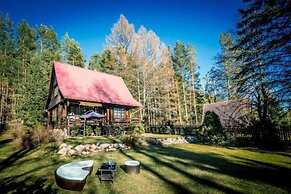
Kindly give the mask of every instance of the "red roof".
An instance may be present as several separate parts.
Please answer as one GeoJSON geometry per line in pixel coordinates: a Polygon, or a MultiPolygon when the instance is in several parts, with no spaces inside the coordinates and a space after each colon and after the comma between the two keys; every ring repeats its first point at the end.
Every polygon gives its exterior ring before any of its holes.
{"type": "Polygon", "coordinates": [[[99,72],[86,69],[59,62],[54,62],[54,69],[57,81],[60,91],[64,98],[68,99],[84,101],[96,102],[137,107],[141,106],[141,104],[133,98],[121,77],[99,72]]]}

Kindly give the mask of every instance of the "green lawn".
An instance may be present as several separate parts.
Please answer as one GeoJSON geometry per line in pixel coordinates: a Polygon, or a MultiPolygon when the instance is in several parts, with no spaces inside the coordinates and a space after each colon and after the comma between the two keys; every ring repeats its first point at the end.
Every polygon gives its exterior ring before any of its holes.
{"type": "MultiPolygon", "coordinates": [[[[122,152],[98,153],[96,155],[86,157],[86,159],[93,159],[95,162],[93,174],[102,161],[109,159],[115,159],[121,166],[125,160],[130,159],[140,160],[142,164],[142,169],[140,175],[127,175],[120,167],[114,183],[102,183],[93,175],[89,176],[83,193],[132,193],[136,194],[140,193],[144,194],[157,193],[220,193],[286,193],[291,192],[291,154],[286,152],[270,152],[254,149],[242,149],[230,147],[226,148],[193,144],[187,144],[164,147],[151,147],[122,152]]],[[[54,172],[57,167],[69,161],[84,159],[79,157],[75,158],[60,158],[56,153],[55,147],[50,144],[40,146],[32,150],[21,150],[17,149],[14,142],[0,136],[0,193],[11,193],[15,192],[28,193],[75,193],[58,188],[54,182],[54,172]]],[[[96,141],[111,141],[106,138],[100,137],[96,139],[92,138],[87,139],[85,143],[92,143],[96,141]]],[[[71,138],[65,141],[74,145],[76,141],[82,142],[84,138],[71,138]]]]}
{"type": "Polygon", "coordinates": [[[111,143],[120,142],[120,141],[117,137],[116,139],[104,137],[102,136],[95,137],[91,136],[93,137],[73,137],[65,139],[64,142],[70,145],[75,146],[81,144],[94,144],[92,143],[96,144],[97,142],[104,143],[111,143]]]}

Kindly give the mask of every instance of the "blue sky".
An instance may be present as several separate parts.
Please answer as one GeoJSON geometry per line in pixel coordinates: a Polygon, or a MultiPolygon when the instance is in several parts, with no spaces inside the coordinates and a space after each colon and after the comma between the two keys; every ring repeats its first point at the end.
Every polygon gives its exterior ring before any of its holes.
{"type": "Polygon", "coordinates": [[[102,0],[98,1],[88,0],[65,0],[61,1],[53,0],[22,0],[0,0],[0,11],[8,14],[16,24],[23,19],[27,21],[32,25],[44,24],[53,26],[60,39],[67,31],[72,38],[78,41],[87,59],[94,53],[100,52],[104,48],[106,35],[109,34],[112,26],[118,19],[121,14],[125,15],[129,22],[134,24],[136,31],[140,25],[144,25],[148,29],[153,29],[163,42],[172,47],[177,40],[192,44],[197,49],[197,61],[200,67],[200,71],[203,76],[206,73],[214,62],[214,58],[219,51],[219,33],[227,31],[234,31],[238,15],[237,9],[243,6],[240,0],[149,0],[145,1],[123,0],[102,0]]]}

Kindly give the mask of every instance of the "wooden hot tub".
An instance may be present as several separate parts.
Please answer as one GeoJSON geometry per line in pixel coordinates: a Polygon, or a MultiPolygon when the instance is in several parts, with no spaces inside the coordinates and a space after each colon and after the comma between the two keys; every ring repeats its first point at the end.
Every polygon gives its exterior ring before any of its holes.
{"type": "Polygon", "coordinates": [[[125,171],[129,174],[136,174],[140,173],[140,162],[135,160],[127,160],[127,162],[126,160],[124,164],[125,166],[125,171]]]}

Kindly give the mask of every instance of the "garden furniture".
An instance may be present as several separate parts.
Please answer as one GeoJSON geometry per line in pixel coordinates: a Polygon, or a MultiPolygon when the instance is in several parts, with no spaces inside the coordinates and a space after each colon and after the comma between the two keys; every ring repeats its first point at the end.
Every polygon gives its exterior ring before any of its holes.
{"type": "Polygon", "coordinates": [[[100,168],[98,168],[97,173],[96,173],[99,178],[100,181],[112,181],[113,183],[113,179],[115,174],[117,170],[117,165],[115,161],[107,161],[103,163],[102,164],[100,168]]]}

